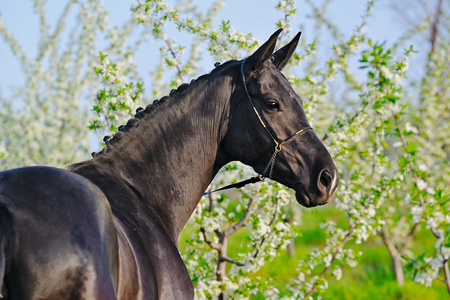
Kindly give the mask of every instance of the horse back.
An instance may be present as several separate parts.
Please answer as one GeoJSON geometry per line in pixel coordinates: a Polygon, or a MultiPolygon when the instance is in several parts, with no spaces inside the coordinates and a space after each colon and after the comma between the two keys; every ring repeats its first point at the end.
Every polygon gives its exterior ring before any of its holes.
{"type": "Polygon", "coordinates": [[[0,290],[7,299],[116,299],[115,292],[117,284],[118,243],[110,206],[105,196],[98,187],[83,177],[68,171],[46,167],[29,167],[0,172],[0,212],[8,216],[10,222],[0,222],[0,249],[8,264],[4,264],[0,273],[5,278],[0,278],[0,290]],[[2,245],[2,236],[8,233],[14,244],[14,251],[5,251],[7,244],[2,245]]]}

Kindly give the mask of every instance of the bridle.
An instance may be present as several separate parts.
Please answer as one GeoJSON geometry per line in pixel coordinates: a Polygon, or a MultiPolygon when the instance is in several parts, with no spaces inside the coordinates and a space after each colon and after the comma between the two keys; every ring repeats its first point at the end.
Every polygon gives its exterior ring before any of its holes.
{"type": "Polygon", "coordinates": [[[211,191],[206,192],[202,195],[204,195],[223,190],[233,188],[239,188],[245,186],[245,185],[262,181],[266,178],[272,179],[273,170],[274,168],[277,156],[282,150],[282,146],[296,136],[301,134],[308,130],[313,130],[313,128],[309,126],[303,128],[299,130],[280,142],[277,140],[267,127],[261,116],[256,108],[252,99],[248,91],[246,84],[244,70],[244,65],[247,59],[246,57],[242,62],[240,67],[240,71],[242,78],[244,89],[254,111],[263,127],[274,142],[275,146],[274,152],[272,156],[261,175],[233,184],[211,191]]]}

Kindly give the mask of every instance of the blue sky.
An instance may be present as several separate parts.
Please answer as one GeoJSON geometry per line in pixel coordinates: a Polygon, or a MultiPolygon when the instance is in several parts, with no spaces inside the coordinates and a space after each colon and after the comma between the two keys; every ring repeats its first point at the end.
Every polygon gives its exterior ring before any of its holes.
{"type": "MultiPolygon", "coordinates": [[[[275,21],[282,17],[281,13],[273,10],[277,1],[263,0],[228,0],[216,19],[218,24],[222,20],[229,20],[234,28],[239,31],[252,33],[257,39],[266,40],[275,29],[275,21]]],[[[0,0],[0,11],[1,17],[6,26],[17,40],[26,54],[32,58],[36,56],[39,36],[38,18],[33,14],[32,1],[28,0],[0,0]]],[[[397,40],[405,28],[405,24],[393,12],[389,7],[386,0],[380,0],[376,5],[373,16],[369,20],[368,34],[376,41],[387,41],[391,43],[397,40]]],[[[328,12],[329,19],[336,23],[344,35],[350,35],[365,8],[366,1],[360,0],[336,0],[330,4],[328,12]]],[[[11,87],[19,85],[23,80],[18,61],[12,54],[10,50],[0,37],[0,95],[5,96],[10,95],[11,87]]],[[[299,0],[297,4],[297,15],[293,29],[299,30],[301,24],[303,29],[302,38],[311,43],[313,38],[314,24],[306,16],[310,13],[308,5],[299,0]]],[[[121,1],[105,0],[105,5],[114,24],[120,24],[130,17],[129,9],[133,1],[121,1]]],[[[148,44],[136,56],[140,66],[140,72],[146,75],[151,67],[152,57],[156,57],[159,46],[148,44]]],[[[65,5],[65,1],[57,0],[48,0],[46,5],[50,26],[54,25],[65,5]]],[[[200,7],[209,8],[211,1],[206,0],[193,0],[200,7]]],[[[205,71],[209,70],[212,66],[207,65],[205,71]]],[[[324,1],[315,1],[319,5],[324,1]]],[[[325,34],[322,40],[328,40],[325,34]]]]}

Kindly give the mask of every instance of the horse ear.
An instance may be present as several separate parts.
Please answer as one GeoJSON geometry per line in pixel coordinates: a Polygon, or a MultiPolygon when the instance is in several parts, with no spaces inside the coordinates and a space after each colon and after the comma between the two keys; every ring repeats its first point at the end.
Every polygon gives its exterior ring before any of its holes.
{"type": "Polygon", "coordinates": [[[300,38],[301,34],[301,32],[299,32],[293,39],[293,40],[282,48],[280,49],[272,55],[272,60],[273,64],[277,67],[277,69],[281,71],[286,65],[293,54],[296,48],[300,38]]]}
{"type": "Polygon", "coordinates": [[[278,37],[282,30],[283,29],[278,29],[267,41],[254,52],[251,56],[247,58],[245,65],[246,65],[246,69],[255,70],[259,68],[272,54],[275,48],[276,42],[278,37]]]}

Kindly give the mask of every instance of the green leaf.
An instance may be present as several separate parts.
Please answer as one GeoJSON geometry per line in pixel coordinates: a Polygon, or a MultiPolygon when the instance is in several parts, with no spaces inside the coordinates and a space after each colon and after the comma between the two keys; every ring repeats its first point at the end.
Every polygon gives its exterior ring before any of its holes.
{"type": "Polygon", "coordinates": [[[99,52],[100,58],[102,62],[107,56],[107,54],[103,54],[102,52],[99,52]]]}

